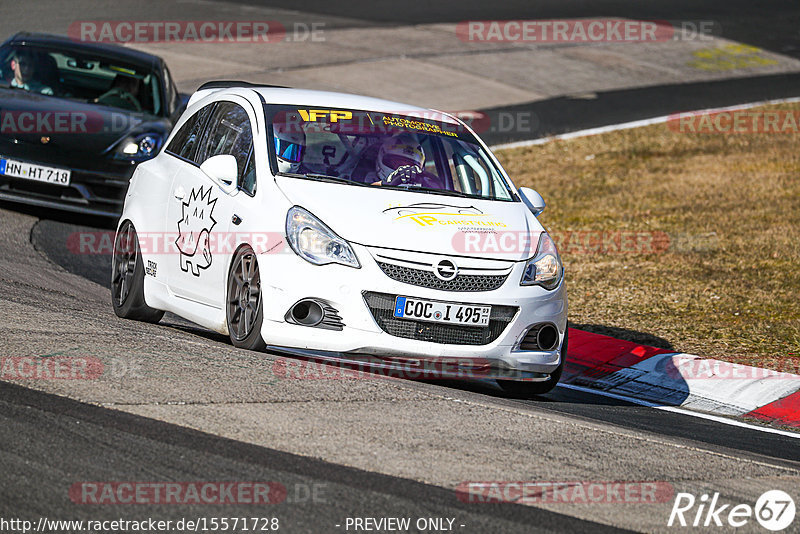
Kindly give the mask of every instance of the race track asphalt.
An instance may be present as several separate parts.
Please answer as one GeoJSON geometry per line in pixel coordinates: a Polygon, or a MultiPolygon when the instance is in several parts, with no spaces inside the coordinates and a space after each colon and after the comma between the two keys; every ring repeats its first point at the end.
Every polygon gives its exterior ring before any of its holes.
{"type": "MultiPolygon", "coordinates": [[[[224,338],[169,315],[157,326],[120,321],[112,313],[107,290],[110,256],[73,254],[66,245],[71,233],[114,227],[110,222],[3,204],[0,208],[0,341],[7,356],[89,355],[122,372],[91,381],[0,381],[0,518],[65,519],[220,517],[278,517],[285,532],[338,532],[347,517],[454,517],[457,532],[605,532],[618,528],[665,532],[671,504],[481,504],[459,502],[453,489],[464,480],[502,481],[653,480],[693,493],[720,491],[726,502],[753,502],[764,490],[781,488],[800,498],[800,448],[798,438],[638,406],[593,394],[560,388],[538,399],[510,399],[490,383],[365,380],[276,381],[271,366],[282,356],[235,350],[224,338]],[[68,488],[84,481],[224,481],[278,481],[290,489],[288,502],[268,506],[176,505],[88,505],[71,502],[68,488]],[[321,498],[305,498],[316,484],[321,498]]],[[[338,21],[339,7],[323,1],[260,2],[296,13],[330,16],[332,25],[388,25],[487,19],[622,16],[637,18],[720,20],[726,37],[794,57],[800,57],[797,2],[656,2],[532,3],[524,1],[486,3],[445,1],[423,7],[384,2],[349,2],[347,20],[338,21]]],[[[656,116],[684,110],[800,95],[798,74],[774,75],[603,92],[588,98],[563,97],[484,110],[489,114],[531,112],[538,120],[536,131],[485,135],[491,144],[656,116]]],[[[25,15],[29,28],[54,3],[40,2],[25,15]]],[[[198,19],[217,2],[193,2],[198,19]]],[[[163,8],[154,5],[147,18],[158,18],[163,8]]]]}

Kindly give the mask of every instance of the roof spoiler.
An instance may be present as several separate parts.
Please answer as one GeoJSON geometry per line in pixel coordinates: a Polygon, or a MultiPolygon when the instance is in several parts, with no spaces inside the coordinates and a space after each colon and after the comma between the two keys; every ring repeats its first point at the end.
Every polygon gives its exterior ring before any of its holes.
{"type": "Polygon", "coordinates": [[[262,87],[277,88],[288,88],[285,86],[273,85],[258,83],[253,83],[244,81],[228,80],[218,80],[216,81],[210,81],[203,84],[196,90],[199,91],[209,89],[218,89],[238,87],[249,88],[258,88],[262,87]]]}
{"type": "Polygon", "coordinates": [[[287,88],[284,86],[261,84],[257,84],[245,81],[225,80],[218,80],[204,83],[192,94],[187,104],[187,107],[206,96],[212,93],[223,89],[232,88],[261,88],[265,87],[274,88],[287,88]]]}

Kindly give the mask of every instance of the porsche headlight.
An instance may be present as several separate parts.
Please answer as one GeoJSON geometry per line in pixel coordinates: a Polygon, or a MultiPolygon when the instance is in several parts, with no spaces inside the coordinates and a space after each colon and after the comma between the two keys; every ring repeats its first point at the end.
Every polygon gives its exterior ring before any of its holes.
{"type": "Polygon", "coordinates": [[[302,258],[316,265],[322,265],[336,263],[356,268],[361,268],[355,253],[349,243],[337,235],[327,226],[308,211],[298,206],[294,206],[288,211],[286,221],[286,234],[291,247],[302,258]]]}
{"type": "Polygon", "coordinates": [[[547,232],[542,232],[540,236],[537,248],[536,253],[526,264],[520,284],[524,286],[531,285],[539,285],[548,290],[555,289],[560,282],[563,274],[563,267],[555,245],[552,239],[547,232]]]}
{"type": "Polygon", "coordinates": [[[150,133],[125,138],[118,146],[116,153],[117,157],[137,161],[143,161],[154,157],[158,151],[162,142],[162,137],[158,134],[150,133]]]}

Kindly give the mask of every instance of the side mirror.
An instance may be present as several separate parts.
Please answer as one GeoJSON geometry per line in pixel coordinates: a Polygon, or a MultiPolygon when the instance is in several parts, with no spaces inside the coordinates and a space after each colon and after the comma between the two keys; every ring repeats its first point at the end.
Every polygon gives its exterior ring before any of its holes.
{"type": "Polygon", "coordinates": [[[238,168],[236,159],[233,155],[220,154],[207,159],[201,164],[200,169],[208,176],[219,185],[219,186],[225,193],[230,194],[237,190],[237,186],[238,168]]]}
{"type": "Polygon", "coordinates": [[[520,196],[523,203],[530,209],[534,216],[538,217],[544,210],[546,206],[545,202],[541,195],[536,191],[526,187],[518,188],[518,193],[520,196]]]}

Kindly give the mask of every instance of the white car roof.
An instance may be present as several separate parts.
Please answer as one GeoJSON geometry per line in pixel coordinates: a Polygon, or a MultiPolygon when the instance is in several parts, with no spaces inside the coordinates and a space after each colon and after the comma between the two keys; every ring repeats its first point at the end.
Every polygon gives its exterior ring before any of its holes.
{"type": "Polygon", "coordinates": [[[412,105],[366,96],[344,93],[303,89],[274,87],[233,86],[225,88],[212,88],[200,90],[193,94],[189,102],[189,106],[201,99],[214,93],[231,91],[238,93],[243,90],[252,90],[260,94],[267,104],[311,106],[350,109],[417,116],[456,124],[455,120],[447,114],[439,111],[412,105]]]}

